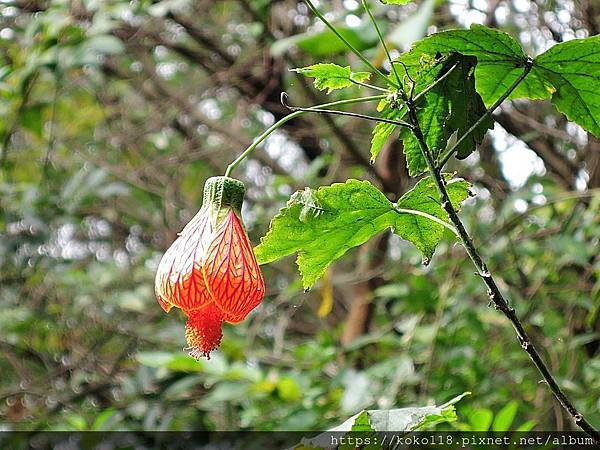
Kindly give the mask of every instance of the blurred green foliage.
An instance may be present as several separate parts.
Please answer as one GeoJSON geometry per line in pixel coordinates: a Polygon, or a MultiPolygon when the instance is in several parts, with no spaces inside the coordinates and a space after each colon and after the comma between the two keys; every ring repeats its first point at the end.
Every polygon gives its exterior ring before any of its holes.
{"type": "MultiPolygon", "coordinates": [[[[391,236],[386,252],[378,255],[376,246],[351,251],[329,271],[335,301],[331,313],[322,318],[316,313],[328,287],[323,282],[304,294],[291,258],[264,267],[268,296],[243,324],[225,327],[222,347],[207,361],[196,362],[184,353],[184,318],[177,310],[166,316],[154,300],[153,277],[161,254],[200,206],[204,178],[216,174],[279,113],[268,93],[286,90],[313,103],[302,82],[284,68],[313,64],[311,54],[338,54],[333,40],[316,39],[307,26],[313,20],[297,2],[199,2],[203,16],[186,1],[55,2],[0,5],[4,25],[0,32],[0,164],[0,413],[2,429],[99,430],[211,430],[215,429],[318,430],[334,426],[360,410],[441,403],[468,390],[474,393],[457,404],[459,421],[454,426],[464,430],[555,429],[570,426],[501,315],[487,306],[487,296],[461,248],[447,235],[429,266],[423,267],[417,250],[391,236]],[[365,299],[374,306],[368,331],[350,343],[340,343],[357,286],[376,275],[383,281],[365,299]],[[377,257],[382,262],[372,274],[361,270],[361,260],[377,257]],[[198,17],[203,36],[194,36],[184,17],[198,17]],[[280,47],[271,57],[264,54],[273,44],[280,47]],[[264,90],[243,87],[256,81],[264,90]]],[[[576,167],[571,187],[557,179],[549,166],[532,172],[524,183],[509,183],[498,189],[503,173],[490,171],[487,161],[474,156],[454,168],[475,185],[478,194],[460,213],[508,295],[565,390],[594,425],[600,424],[600,357],[597,326],[600,307],[600,197],[596,186],[580,186],[591,178],[581,131],[559,120],[542,104],[545,120],[566,136],[556,150],[576,167]]],[[[332,126],[318,117],[280,134],[238,174],[249,186],[244,213],[253,243],[267,230],[268,223],[296,188],[330,183],[352,177],[374,179],[373,169],[347,157],[332,126]],[[317,134],[320,153],[308,152],[308,137],[317,134]]],[[[368,160],[370,126],[343,119],[337,122],[368,160]]],[[[391,32],[415,16],[414,4],[389,12],[391,32]]],[[[373,36],[360,33],[360,27],[350,30],[375,61],[380,55],[373,36]]],[[[503,147],[494,138],[492,151],[501,156],[516,139],[505,135],[503,147]]],[[[439,27],[461,15],[439,6],[439,27]]],[[[361,11],[344,10],[333,12],[352,25],[361,11]]],[[[523,138],[533,146],[539,130],[523,138]]],[[[516,19],[504,27],[520,32],[516,19]]],[[[525,163],[517,155],[511,168],[525,163]]]]}

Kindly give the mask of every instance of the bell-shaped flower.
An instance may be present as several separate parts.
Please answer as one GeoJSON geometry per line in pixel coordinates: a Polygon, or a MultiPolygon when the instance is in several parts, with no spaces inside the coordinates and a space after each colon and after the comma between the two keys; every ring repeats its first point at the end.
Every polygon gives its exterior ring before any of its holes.
{"type": "Polygon", "coordinates": [[[213,177],[206,181],[202,207],[196,215],[184,228],[175,241],[163,256],[158,268],[155,281],[155,291],[159,304],[168,313],[172,307],[180,308],[188,317],[185,334],[190,355],[197,359],[203,356],[209,357],[210,353],[219,346],[222,336],[222,322],[237,323],[244,319],[262,300],[265,290],[263,277],[241,220],[241,208],[245,191],[244,183],[228,177],[213,177]]]}

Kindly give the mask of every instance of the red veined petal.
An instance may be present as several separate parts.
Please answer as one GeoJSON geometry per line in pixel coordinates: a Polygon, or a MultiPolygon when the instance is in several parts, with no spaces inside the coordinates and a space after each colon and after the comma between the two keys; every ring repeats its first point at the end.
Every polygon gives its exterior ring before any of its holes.
{"type": "Polygon", "coordinates": [[[244,319],[247,314],[259,304],[265,293],[264,281],[253,251],[241,222],[235,212],[231,210],[215,232],[207,252],[206,262],[204,268],[206,282],[217,307],[223,311],[227,322],[235,323],[244,319]]]}
{"type": "Polygon", "coordinates": [[[162,257],[155,279],[155,293],[160,305],[167,313],[173,306],[188,310],[199,309],[212,301],[205,282],[202,270],[202,265],[206,256],[206,251],[212,235],[212,229],[207,211],[201,210],[184,229],[180,235],[162,257]]]}
{"type": "Polygon", "coordinates": [[[212,303],[200,309],[192,311],[188,313],[189,317],[185,329],[186,338],[188,345],[185,349],[189,354],[197,360],[202,357],[206,357],[210,360],[210,353],[218,347],[221,341],[222,335],[222,326],[224,319],[222,312],[212,303]]]}
{"type": "Polygon", "coordinates": [[[157,299],[159,304],[163,310],[167,313],[172,309],[173,305],[163,300],[163,298],[157,295],[157,299]]]}

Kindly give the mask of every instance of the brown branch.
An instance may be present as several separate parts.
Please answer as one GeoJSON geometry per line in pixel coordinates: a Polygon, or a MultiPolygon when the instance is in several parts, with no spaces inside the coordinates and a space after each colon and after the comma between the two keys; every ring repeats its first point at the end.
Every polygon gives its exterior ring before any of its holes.
{"type": "Polygon", "coordinates": [[[451,221],[457,229],[459,238],[482,279],[488,288],[488,295],[492,304],[507,317],[514,327],[520,346],[529,356],[539,371],[552,392],[572,418],[574,423],[600,443],[600,434],[584,417],[576,408],[560,387],[524,328],[514,309],[504,297],[466,230],[453,205],[448,194],[443,176],[437,167],[421,130],[415,105],[411,99],[406,99],[410,120],[413,126],[413,133],[418,141],[427,164],[431,176],[434,180],[441,199],[441,205],[446,211],[451,221]]]}

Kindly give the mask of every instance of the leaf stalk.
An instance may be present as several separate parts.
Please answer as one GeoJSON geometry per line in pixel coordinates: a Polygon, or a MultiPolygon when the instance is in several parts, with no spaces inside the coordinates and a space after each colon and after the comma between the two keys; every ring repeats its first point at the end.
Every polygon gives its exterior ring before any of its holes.
{"type": "Polygon", "coordinates": [[[305,108],[293,106],[287,103],[287,95],[282,95],[281,99],[284,106],[292,111],[314,112],[321,113],[353,117],[371,121],[387,123],[400,126],[412,128],[412,125],[407,122],[400,120],[395,120],[378,117],[357,113],[343,111],[316,107],[311,107],[305,108]]]}

